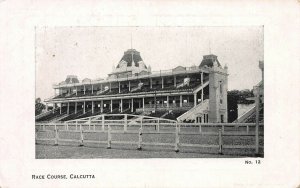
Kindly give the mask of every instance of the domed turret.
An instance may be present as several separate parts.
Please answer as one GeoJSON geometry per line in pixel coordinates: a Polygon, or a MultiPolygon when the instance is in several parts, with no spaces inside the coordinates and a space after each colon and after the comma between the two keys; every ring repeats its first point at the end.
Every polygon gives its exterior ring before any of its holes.
{"type": "Polygon", "coordinates": [[[143,61],[143,60],[140,54],[141,53],[134,49],[128,49],[128,50],[124,52],[124,54],[116,67],[112,72],[113,73],[109,74],[109,79],[116,78],[120,78],[134,75],[139,74],[147,74],[151,73],[151,68],[149,67],[148,69],[147,67],[143,61]]]}
{"type": "Polygon", "coordinates": [[[145,69],[147,69],[146,65],[143,62],[143,60],[140,55],[140,52],[139,52],[134,49],[130,49],[126,51],[125,50],[124,54],[116,68],[126,67],[130,67],[134,66],[137,67],[144,66],[145,69]]]}
{"type": "Polygon", "coordinates": [[[65,81],[65,84],[79,83],[79,81],[76,75],[68,75],[65,81]]]}
{"type": "Polygon", "coordinates": [[[217,66],[219,67],[221,66],[218,60],[216,55],[211,54],[209,55],[205,55],[203,56],[203,60],[201,62],[200,67],[204,67],[205,65],[209,67],[217,66]]]}

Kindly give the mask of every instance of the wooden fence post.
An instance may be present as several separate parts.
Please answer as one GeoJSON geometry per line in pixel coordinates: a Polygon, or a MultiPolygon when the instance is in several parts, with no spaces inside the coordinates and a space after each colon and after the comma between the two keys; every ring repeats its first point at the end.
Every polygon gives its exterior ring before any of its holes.
{"type": "Polygon", "coordinates": [[[123,119],[125,119],[124,126],[124,132],[127,132],[127,114],[125,114],[125,118],[123,119]]]}
{"type": "Polygon", "coordinates": [[[35,144],[37,144],[37,138],[38,140],[37,136],[38,130],[36,127],[35,134],[35,144]]]}
{"type": "Polygon", "coordinates": [[[80,126],[80,130],[82,130],[82,123],[80,123],[79,126],[80,126]]]}
{"type": "Polygon", "coordinates": [[[181,132],[181,124],[178,125],[178,122],[176,122],[176,127],[178,127],[178,132],[181,132]]]}
{"type": "Polygon", "coordinates": [[[143,115],[141,118],[141,128],[143,128],[143,115]]]}
{"type": "Polygon", "coordinates": [[[76,131],[78,126],[78,121],[76,119],[76,131]]]}
{"type": "Polygon", "coordinates": [[[89,129],[90,131],[91,123],[91,118],[89,118],[89,129]]]}
{"type": "Polygon", "coordinates": [[[105,117],[106,116],[102,115],[102,131],[106,130],[105,129],[105,127],[104,120],[105,122],[105,117]]]}
{"type": "Polygon", "coordinates": [[[84,139],[83,134],[83,130],[81,128],[80,133],[80,137],[81,141],[80,139],[80,145],[78,146],[83,146],[84,145],[83,142],[84,139]]]}
{"type": "Polygon", "coordinates": [[[96,123],[93,124],[94,128],[93,130],[95,131],[95,129],[96,123]]]}
{"type": "Polygon", "coordinates": [[[160,119],[158,118],[157,122],[158,120],[158,124],[156,125],[158,125],[157,130],[158,133],[160,130],[160,119]]]}
{"type": "Polygon", "coordinates": [[[179,130],[177,122],[176,121],[176,125],[175,136],[176,136],[175,141],[175,152],[179,152],[179,130]]]}
{"type": "Polygon", "coordinates": [[[57,125],[55,124],[54,123],[55,131],[57,129],[57,125]]]}
{"type": "Polygon", "coordinates": [[[142,145],[141,147],[142,143],[142,128],[139,129],[138,138],[139,138],[138,147],[137,149],[140,150],[142,149],[142,145]]]}
{"type": "Polygon", "coordinates": [[[247,134],[249,134],[249,125],[247,125],[246,128],[247,134]]]}
{"type": "Polygon", "coordinates": [[[107,142],[108,146],[107,144],[107,149],[111,149],[111,129],[109,124],[108,127],[108,144],[107,142]]]}
{"type": "Polygon", "coordinates": [[[199,124],[199,132],[202,133],[202,126],[203,125],[199,124]]]}
{"type": "Polygon", "coordinates": [[[55,129],[55,144],[53,145],[58,146],[58,139],[59,139],[58,135],[58,131],[59,130],[55,129]]]}
{"type": "Polygon", "coordinates": [[[221,154],[222,156],[223,152],[222,151],[223,147],[222,138],[222,132],[220,128],[219,130],[219,154],[221,154]]]}
{"type": "Polygon", "coordinates": [[[225,128],[223,124],[222,125],[222,134],[224,134],[225,130],[225,128]]]}

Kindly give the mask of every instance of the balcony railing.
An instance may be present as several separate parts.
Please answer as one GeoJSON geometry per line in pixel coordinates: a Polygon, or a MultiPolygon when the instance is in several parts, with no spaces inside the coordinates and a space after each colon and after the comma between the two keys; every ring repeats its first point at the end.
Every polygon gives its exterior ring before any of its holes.
{"type": "Polygon", "coordinates": [[[81,83],[63,84],[53,84],[53,88],[68,87],[73,87],[85,85],[98,84],[112,82],[122,81],[139,79],[158,76],[167,76],[180,74],[185,73],[191,73],[201,71],[199,70],[207,72],[208,70],[208,68],[201,68],[197,66],[192,66],[190,67],[184,67],[185,70],[178,70],[174,71],[174,69],[164,70],[156,71],[152,71],[151,73],[144,75],[133,75],[129,77],[121,78],[110,79],[106,78],[105,80],[94,80],[90,82],[81,83]]]}

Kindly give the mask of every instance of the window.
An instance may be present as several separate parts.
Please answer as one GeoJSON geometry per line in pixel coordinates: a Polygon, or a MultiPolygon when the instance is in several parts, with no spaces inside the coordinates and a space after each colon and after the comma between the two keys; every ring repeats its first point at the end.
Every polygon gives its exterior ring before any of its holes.
{"type": "Polygon", "coordinates": [[[222,94],[223,90],[222,92],[223,89],[223,85],[221,81],[220,83],[220,94],[222,94]]]}

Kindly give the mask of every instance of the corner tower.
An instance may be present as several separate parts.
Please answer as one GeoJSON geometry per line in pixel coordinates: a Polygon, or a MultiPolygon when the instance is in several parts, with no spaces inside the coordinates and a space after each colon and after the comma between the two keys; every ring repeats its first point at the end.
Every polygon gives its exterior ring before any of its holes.
{"type": "Polygon", "coordinates": [[[214,123],[216,123],[227,122],[228,118],[227,111],[227,101],[228,79],[228,69],[226,65],[223,69],[222,67],[218,60],[216,55],[210,54],[211,55],[207,55],[203,56],[203,59],[200,65],[200,67],[205,67],[209,69],[209,111],[208,116],[209,122],[214,123]]]}

